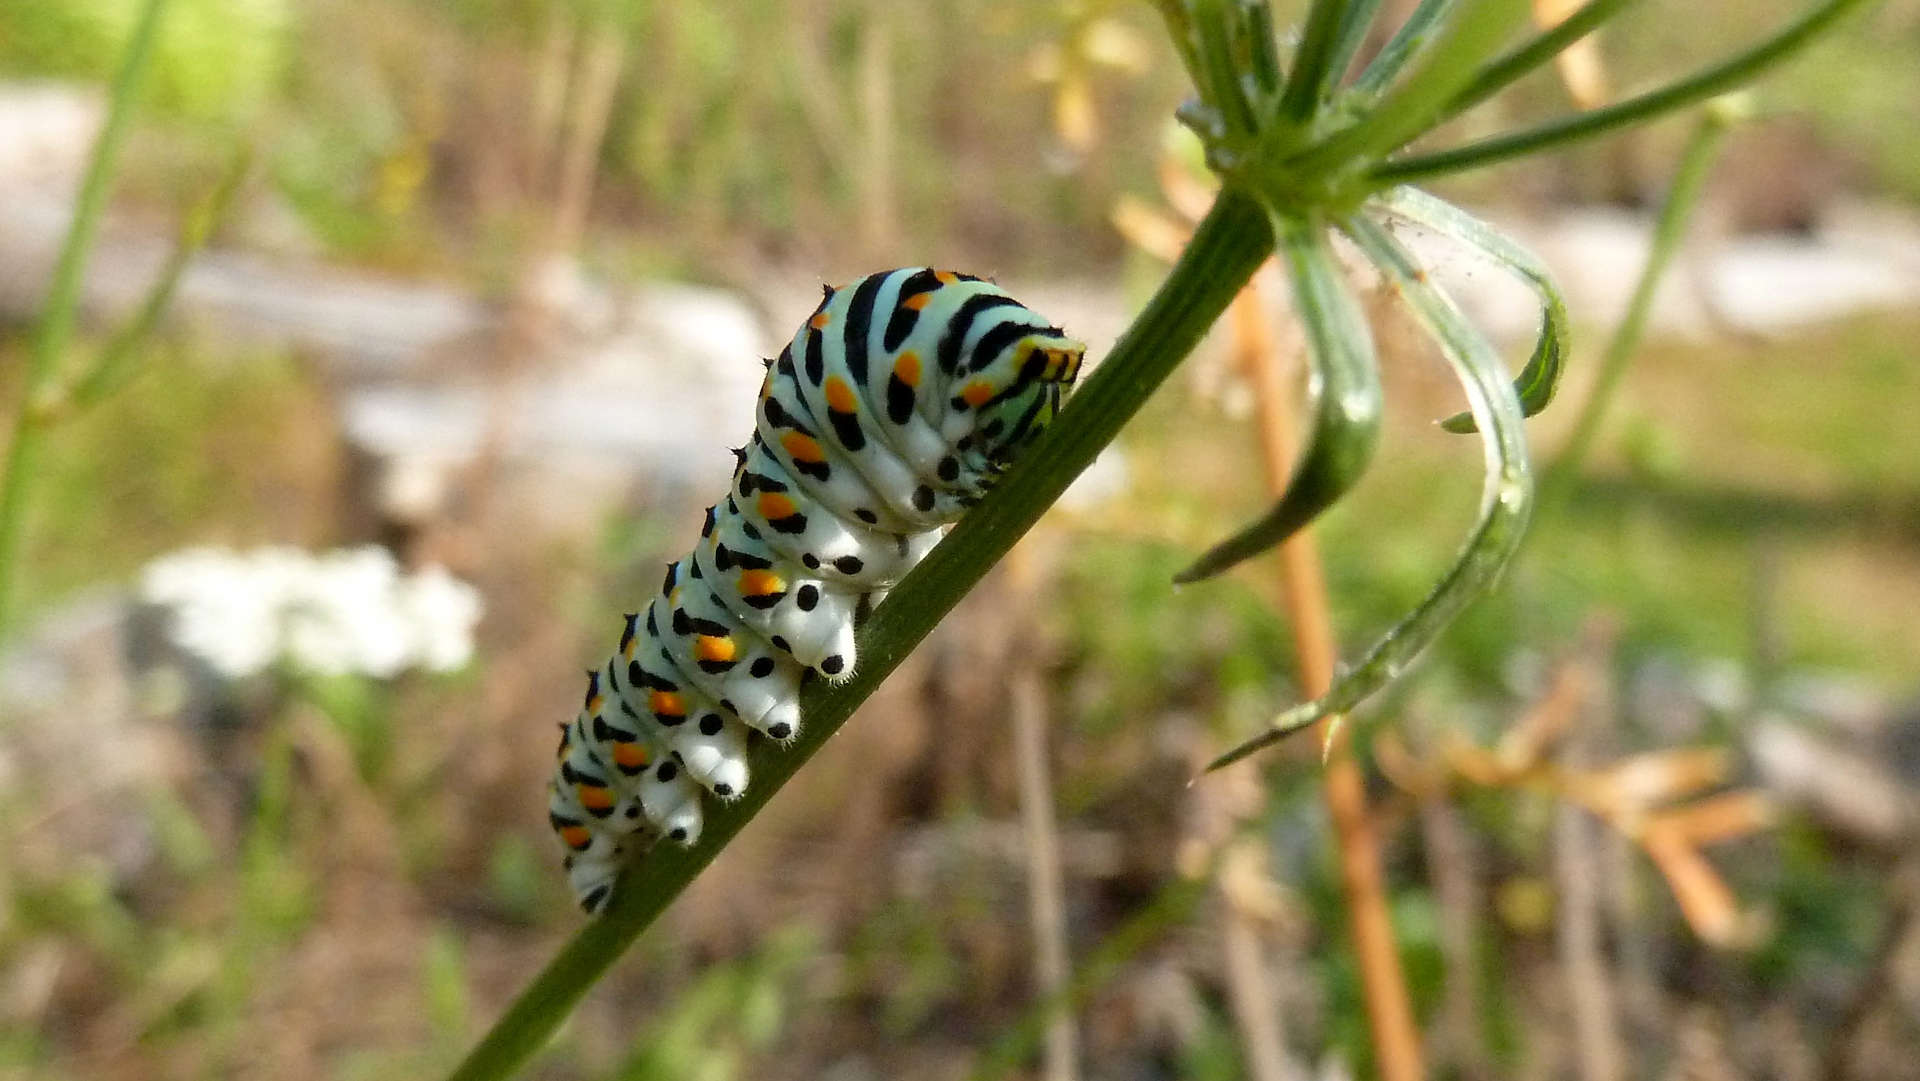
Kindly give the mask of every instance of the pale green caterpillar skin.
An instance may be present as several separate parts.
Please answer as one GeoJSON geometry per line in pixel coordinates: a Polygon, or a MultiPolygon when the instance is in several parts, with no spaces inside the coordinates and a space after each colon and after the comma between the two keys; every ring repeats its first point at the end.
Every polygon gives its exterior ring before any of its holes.
{"type": "Polygon", "coordinates": [[[749,751],[758,742],[787,743],[799,732],[799,686],[814,674],[838,682],[854,671],[856,614],[881,600],[1048,424],[1077,373],[1085,347],[984,279],[925,268],[903,268],[826,291],[821,304],[767,369],[751,439],[740,451],[729,491],[711,508],[694,549],[668,567],[660,590],[641,614],[628,615],[618,651],[590,677],[585,703],[573,723],[563,726],[548,815],[565,848],[568,879],[583,909],[604,910],[623,862],[661,836],[689,846],[700,838],[702,790],[722,799],[739,798],[749,782],[749,751]]]}

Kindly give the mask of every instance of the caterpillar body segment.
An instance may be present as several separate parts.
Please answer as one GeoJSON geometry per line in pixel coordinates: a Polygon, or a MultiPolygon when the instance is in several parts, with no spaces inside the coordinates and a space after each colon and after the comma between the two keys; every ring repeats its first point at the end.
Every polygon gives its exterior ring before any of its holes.
{"type": "Polygon", "coordinates": [[[658,591],[641,612],[628,616],[616,653],[590,676],[585,705],[563,732],[547,807],[575,897],[590,914],[604,909],[621,868],[661,837],[691,845],[701,836],[703,790],[725,800],[740,797],[750,780],[750,758],[762,743],[788,743],[800,730],[799,690],[808,677],[845,680],[855,668],[855,618],[881,601],[1047,425],[1077,374],[1084,347],[985,279],[926,268],[903,268],[826,290],[820,305],[766,369],[751,437],[739,451],[728,492],[710,508],[694,549],[668,567],[658,591]]]}

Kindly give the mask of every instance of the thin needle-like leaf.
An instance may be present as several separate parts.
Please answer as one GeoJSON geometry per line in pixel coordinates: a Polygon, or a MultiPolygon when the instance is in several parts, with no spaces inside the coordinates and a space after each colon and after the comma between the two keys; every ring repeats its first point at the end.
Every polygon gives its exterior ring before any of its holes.
{"type": "Polygon", "coordinates": [[[182,223],[176,244],[148,292],[138,312],[108,341],[91,369],[77,381],[64,405],[77,410],[95,404],[116,390],[128,378],[135,355],[149,341],[167,309],[186,266],[205,245],[218,223],[222,220],[252,161],[249,149],[243,146],[234,153],[226,170],[213,189],[192,209],[182,223]]]}
{"type": "Polygon", "coordinates": [[[36,330],[4,473],[0,478],[0,630],[9,622],[29,490],[41,475],[38,460],[46,424],[45,398],[52,392],[77,318],[82,280],[123,146],[167,7],[167,0],[147,0],[132,27],[111,89],[106,119],[94,144],[36,330]]]}
{"type": "Polygon", "coordinates": [[[1382,96],[1363,119],[1286,159],[1286,168],[1307,175],[1339,169],[1345,163],[1392,151],[1431,127],[1445,102],[1472,78],[1479,64],[1525,17],[1525,0],[1467,0],[1440,32],[1418,68],[1382,96]]]}
{"type": "Polygon", "coordinates": [[[1387,230],[1363,216],[1343,220],[1342,228],[1400,292],[1417,318],[1433,333],[1462,383],[1482,433],[1487,475],[1477,524],[1451,568],[1418,607],[1383,636],[1354,668],[1342,675],[1324,696],[1281,713],[1265,732],[1220,756],[1207,766],[1208,771],[1226,766],[1326,717],[1346,713],[1398,675],[1465,606],[1488,589],[1519,546],[1531,507],[1533,488],[1519,403],[1492,346],[1387,230]]]}
{"type": "Polygon", "coordinates": [[[1356,80],[1353,88],[1365,95],[1372,96],[1379,94],[1395,81],[1403,69],[1429,47],[1455,5],[1456,0],[1422,0],[1356,80]]]}
{"type": "Polygon", "coordinates": [[[1243,30],[1247,40],[1251,72],[1266,99],[1262,106],[1271,105],[1282,89],[1284,78],[1278,54],[1277,33],[1269,0],[1249,0],[1243,30]]]}
{"type": "Polygon", "coordinates": [[[1347,0],[1313,0],[1299,47],[1281,100],[1280,109],[1283,120],[1297,125],[1312,116],[1325,96],[1331,80],[1338,76],[1332,65],[1341,29],[1346,20],[1347,0]]]}
{"type": "MultiPolygon", "coordinates": [[[[1569,347],[1570,321],[1563,297],[1544,264],[1530,251],[1501,232],[1463,210],[1415,188],[1402,185],[1381,194],[1367,206],[1428,229],[1473,248],[1516,274],[1534,290],[1542,305],[1541,327],[1534,351],[1514,383],[1525,416],[1534,416],[1547,406],[1555,394],[1569,347]]],[[[1464,434],[1477,430],[1471,411],[1447,417],[1440,425],[1447,431],[1464,434]]]]}
{"type": "Polygon", "coordinates": [[[1328,64],[1330,86],[1338,86],[1346,74],[1366,38],[1381,5],[1381,0],[1352,0],[1346,7],[1328,64]]]}
{"type": "Polygon", "coordinates": [[[1220,115],[1236,138],[1245,139],[1260,129],[1260,121],[1239,77],[1240,66],[1235,60],[1232,44],[1234,35],[1227,7],[1228,0],[1197,0],[1192,9],[1193,25],[1197,38],[1198,58],[1204,81],[1196,80],[1204,98],[1220,115]]]}
{"type": "Polygon", "coordinates": [[[1591,0],[1562,21],[1488,64],[1479,75],[1448,102],[1441,115],[1452,117],[1473,107],[1553,58],[1637,0],[1591,0]]]}
{"type": "Polygon", "coordinates": [[[1276,214],[1272,218],[1278,253],[1287,270],[1297,314],[1306,335],[1317,398],[1315,418],[1305,452],[1280,500],[1261,518],[1209,550],[1173,579],[1180,584],[1209,578],[1282,542],[1345,495],[1364,473],[1376,446],[1383,401],[1377,361],[1366,319],[1338,266],[1322,223],[1276,214]]]}
{"type": "Polygon", "coordinates": [[[1828,0],[1779,33],[1735,57],[1660,88],[1607,107],[1573,115],[1529,129],[1430,154],[1410,156],[1374,167],[1368,177],[1380,185],[1396,184],[1474,169],[1624,128],[1735,89],[1796,50],[1868,0],[1828,0]]]}
{"type": "Polygon", "coordinates": [[[1721,108],[1708,107],[1689,140],[1654,229],[1648,254],[1623,316],[1607,346],[1593,389],[1589,391],[1563,450],[1549,468],[1546,483],[1549,504],[1554,503],[1583,466],[1629,362],[1639,346],[1658,285],[1678,247],[1725,135],[1743,111],[1737,104],[1721,108]]]}

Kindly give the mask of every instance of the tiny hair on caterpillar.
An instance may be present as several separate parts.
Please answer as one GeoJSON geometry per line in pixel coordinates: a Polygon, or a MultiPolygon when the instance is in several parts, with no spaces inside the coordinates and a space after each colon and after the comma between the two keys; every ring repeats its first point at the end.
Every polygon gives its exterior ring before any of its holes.
{"type": "Polygon", "coordinates": [[[623,862],[662,838],[690,846],[700,838],[704,794],[731,801],[745,792],[755,746],[790,742],[800,729],[799,688],[808,679],[846,680],[855,666],[855,618],[884,596],[987,491],[1051,420],[1078,372],[1085,346],[984,278],[918,267],[879,272],[840,288],[826,287],[820,304],[768,367],[759,394],[754,432],[736,456],[730,489],[706,511],[700,538],[689,553],[667,566],[660,589],[641,611],[627,614],[617,650],[589,678],[583,707],[561,731],[548,809],[575,897],[588,913],[604,910],[623,862]]]}

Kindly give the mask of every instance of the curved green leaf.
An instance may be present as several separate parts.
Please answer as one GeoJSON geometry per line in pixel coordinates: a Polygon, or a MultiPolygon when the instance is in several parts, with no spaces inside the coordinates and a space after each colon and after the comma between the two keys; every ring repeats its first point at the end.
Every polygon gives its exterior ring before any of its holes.
{"type": "Polygon", "coordinates": [[[1317,394],[1316,414],[1307,449],[1280,499],[1258,520],[1212,548],[1174,578],[1175,583],[1189,583],[1210,577],[1278,544],[1319,515],[1352,488],[1366,468],[1376,447],[1382,404],[1378,366],[1367,321],[1339,269],[1323,225],[1302,218],[1272,214],[1273,231],[1292,286],[1296,310],[1306,334],[1317,394]]]}
{"type": "MultiPolygon", "coordinates": [[[[1569,348],[1570,322],[1564,298],[1544,264],[1529,250],[1496,229],[1455,206],[1410,186],[1399,186],[1377,196],[1368,206],[1397,218],[1408,221],[1469,246],[1516,274],[1534,290],[1542,305],[1541,327],[1534,351],[1514,383],[1524,415],[1531,417],[1544,409],[1554,398],[1569,348]]],[[[1464,434],[1477,430],[1471,412],[1461,412],[1439,422],[1446,431],[1464,434]]]]}
{"type": "Polygon", "coordinates": [[[1376,642],[1359,664],[1341,675],[1325,695],[1279,714],[1265,732],[1225,753],[1207,766],[1208,772],[1228,765],[1328,716],[1344,714],[1397,676],[1470,602],[1490,587],[1519,546],[1532,505],[1533,487],[1519,403],[1493,348],[1387,230],[1367,218],[1355,215],[1341,226],[1394,285],[1420,320],[1434,334],[1464,386],[1482,432],[1487,473],[1477,524],[1452,566],[1420,604],[1376,642]]]}

